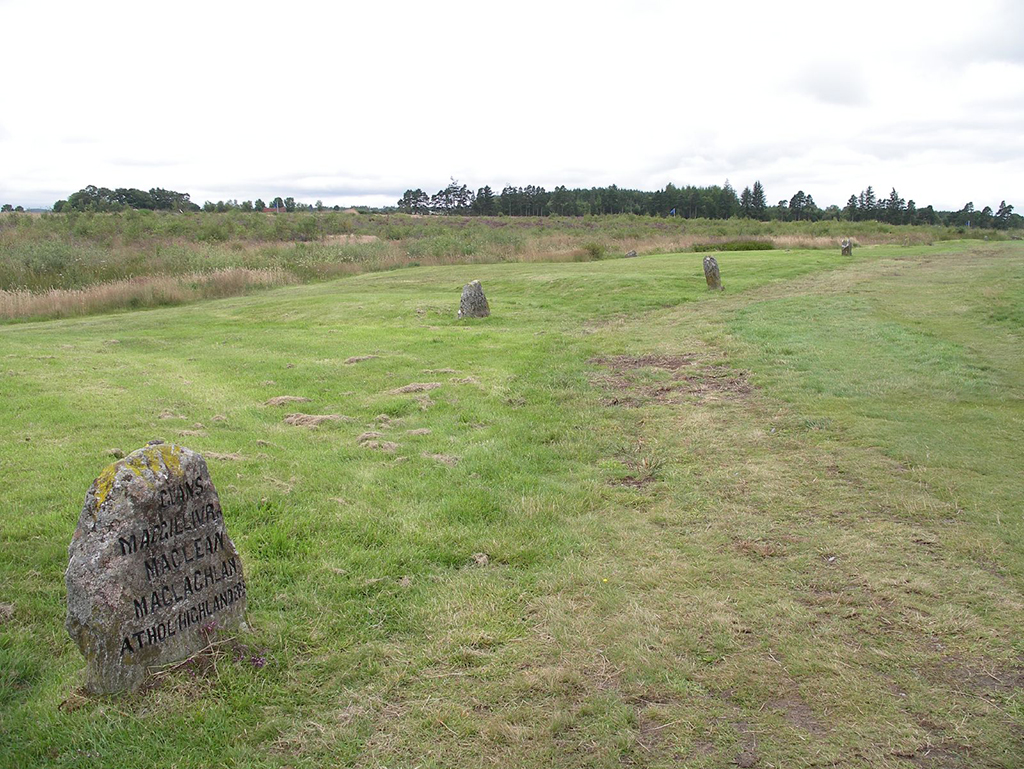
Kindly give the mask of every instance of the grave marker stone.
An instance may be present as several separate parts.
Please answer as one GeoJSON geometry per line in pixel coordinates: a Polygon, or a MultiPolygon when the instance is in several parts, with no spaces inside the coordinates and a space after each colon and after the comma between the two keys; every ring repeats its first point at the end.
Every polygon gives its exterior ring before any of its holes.
{"type": "Polygon", "coordinates": [[[712,290],[721,290],[722,286],[720,276],[719,267],[716,259],[712,256],[706,256],[703,260],[703,266],[708,288],[712,290]]]}
{"type": "Polygon", "coordinates": [[[478,280],[475,280],[464,286],[461,297],[458,318],[471,317],[486,317],[490,315],[488,303],[478,280]]]}
{"type": "Polygon", "coordinates": [[[227,533],[219,500],[203,456],[182,446],[162,443],[141,448],[106,468],[91,485],[69,549],[69,564],[65,575],[68,605],[66,628],[86,658],[86,688],[93,693],[110,693],[139,686],[150,667],[181,661],[207,646],[214,630],[233,629],[243,622],[246,605],[246,588],[240,556],[227,533]]]}

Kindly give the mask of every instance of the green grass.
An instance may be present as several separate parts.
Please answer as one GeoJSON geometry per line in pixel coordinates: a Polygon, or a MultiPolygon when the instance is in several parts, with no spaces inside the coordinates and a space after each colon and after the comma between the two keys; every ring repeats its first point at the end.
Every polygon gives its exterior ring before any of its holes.
{"type": "Polygon", "coordinates": [[[585,263],[483,265],[408,269],[176,308],[0,327],[0,766],[104,767],[535,766],[1019,766],[1024,758],[1024,532],[1021,527],[1024,358],[1020,353],[1024,248],[1014,242],[858,249],[851,260],[823,251],[721,253],[724,293],[707,293],[698,254],[585,263]],[[87,489],[116,447],[129,452],[155,437],[242,458],[210,461],[229,529],[244,559],[252,630],[229,650],[131,697],[91,698],[79,693],[83,660],[63,630],[65,552],[87,489]],[[460,287],[472,277],[482,280],[493,316],[473,323],[455,320],[460,287]],[[349,416],[313,431],[283,424],[289,411],[349,416]],[[369,429],[400,445],[393,453],[362,448],[356,439],[369,429]],[[411,382],[441,382],[425,396],[389,392],[411,382]],[[288,394],[312,399],[289,407],[264,406],[269,397],[288,394]]]}

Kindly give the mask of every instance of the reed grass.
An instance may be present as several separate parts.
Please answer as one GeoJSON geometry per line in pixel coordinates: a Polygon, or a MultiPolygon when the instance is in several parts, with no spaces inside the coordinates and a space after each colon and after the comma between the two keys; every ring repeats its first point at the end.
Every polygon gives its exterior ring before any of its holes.
{"type": "Polygon", "coordinates": [[[133,211],[116,214],[3,214],[0,223],[0,320],[33,317],[50,317],[185,302],[219,295],[231,285],[239,292],[286,282],[312,282],[355,274],[424,265],[590,261],[621,256],[632,250],[642,254],[681,253],[750,239],[769,243],[776,249],[838,249],[840,239],[850,237],[858,246],[887,245],[913,246],[973,236],[950,228],[895,226],[871,222],[760,222],[749,220],[679,220],[627,215],[596,217],[428,217],[334,213],[258,214],[175,214],[133,211]]]}
{"type": "Polygon", "coordinates": [[[186,303],[202,299],[220,298],[244,294],[255,289],[274,287],[295,282],[294,277],[286,271],[275,269],[249,269],[237,267],[217,270],[206,274],[194,273],[178,276],[146,276],[102,283],[79,289],[52,289],[40,292],[24,290],[0,290],[0,318],[8,320],[27,318],[59,318],[85,315],[129,308],[134,309],[186,303]]]}

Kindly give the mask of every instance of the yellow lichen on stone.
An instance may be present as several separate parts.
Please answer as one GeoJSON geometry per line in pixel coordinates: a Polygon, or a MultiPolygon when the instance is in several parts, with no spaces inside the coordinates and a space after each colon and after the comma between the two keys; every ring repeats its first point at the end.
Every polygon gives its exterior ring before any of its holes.
{"type": "Polygon", "coordinates": [[[94,483],[95,489],[95,496],[98,507],[102,505],[111,491],[118,467],[118,463],[113,463],[104,469],[94,483]]]}
{"type": "Polygon", "coordinates": [[[165,471],[171,477],[183,475],[180,461],[181,447],[173,444],[159,444],[154,446],[148,446],[133,453],[121,460],[110,465],[103,470],[95,482],[95,496],[98,508],[104,503],[113,487],[118,470],[123,467],[128,469],[148,485],[152,485],[152,481],[145,475],[147,469],[154,475],[158,475],[165,471]]]}

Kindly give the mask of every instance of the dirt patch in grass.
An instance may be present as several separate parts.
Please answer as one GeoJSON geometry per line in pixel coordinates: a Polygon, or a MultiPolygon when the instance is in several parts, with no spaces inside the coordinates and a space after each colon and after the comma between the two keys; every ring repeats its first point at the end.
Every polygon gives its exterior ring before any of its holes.
{"type": "Polygon", "coordinates": [[[783,549],[775,543],[769,541],[742,539],[735,543],[736,550],[744,555],[759,559],[765,559],[785,554],[783,549]]]}
{"type": "Polygon", "coordinates": [[[397,394],[418,393],[430,391],[435,389],[441,387],[441,383],[437,382],[417,383],[416,382],[389,391],[389,394],[397,394]]]}
{"type": "Polygon", "coordinates": [[[0,603],[0,624],[2,624],[11,618],[14,613],[14,605],[9,603],[0,603]]]}
{"type": "Polygon", "coordinates": [[[604,366],[609,372],[591,376],[592,383],[617,393],[605,401],[605,405],[614,406],[637,407],[647,403],[676,404],[684,402],[743,398],[753,392],[747,373],[706,359],[696,354],[670,355],[617,356],[592,358],[589,363],[604,366]]]}
{"type": "Polygon", "coordinates": [[[1024,691],[1024,667],[1009,667],[992,662],[986,664],[980,660],[967,660],[957,657],[944,657],[927,677],[987,700],[998,699],[1024,691]]]}
{"type": "Polygon", "coordinates": [[[351,419],[337,414],[316,415],[297,413],[287,415],[284,419],[284,422],[289,425],[305,427],[311,429],[315,429],[324,422],[329,421],[351,421],[351,419]]]}
{"type": "Polygon", "coordinates": [[[267,400],[264,405],[271,406],[279,406],[291,403],[297,403],[310,402],[310,399],[302,396],[283,395],[273,397],[267,400]]]}
{"type": "Polygon", "coordinates": [[[380,432],[369,431],[361,434],[357,440],[357,444],[363,448],[374,449],[389,452],[394,452],[400,445],[394,442],[381,440],[383,436],[380,432]]]}
{"type": "Polygon", "coordinates": [[[364,448],[378,450],[392,453],[400,446],[397,443],[389,441],[368,440],[359,444],[364,448]]]}
{"type": "Polygon", "coordinates": [[[735,759],[735,764],[743,769],[748,769],[757,765],[759,759],[757,751],[758,745],[756,734],[750,724],[744,721],[738,721],[731,724],[738,734],[741,748],[741,751],[735,759]]]}
{"type": "Polygon", "coordinates": [[[416,428],[418,429],[407,430],[405,434],[412,436],[419,436],[430,435],[433,431],[429,428],[416,428]]]}
{"type": "Polygon", "coordinates": [[[360,356],[353,356],[346,359],[343,363],[345,365],[352,365],[361,362],[378,358],[380,356],[374,355],[364,355],[360,356]]]}
{"type": "Polygon", "coordinates": [[[593,358],[588,362],[596,364],[604,365],[616,372],[623,372],[631,370],[646,368],[657,368],[676,371],[682,368],[695,365],[699,362],[697,354],[691,353],[677,356],[655,355],[630,356],[626,355],[593,358]]]}
{"type": "Polygon", "coordinates": [[[812,734],[819,735],[823,734],[827,731],[815,717],[812,710],[802,698],[797,695],[792,695],[768,703],[774,709],[780,711],[787,722],[812,734]]]}
{"type": "Polygon", "coordinates": [[[907,757],[914,766],[926,769],[965,769],[971,765],[961,753],[969,754],[971,750],[956,746],[943,744],[941,745],[930,745],[921,748],[912,755],[907,757]]]}

